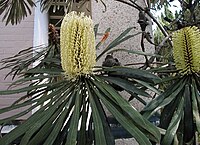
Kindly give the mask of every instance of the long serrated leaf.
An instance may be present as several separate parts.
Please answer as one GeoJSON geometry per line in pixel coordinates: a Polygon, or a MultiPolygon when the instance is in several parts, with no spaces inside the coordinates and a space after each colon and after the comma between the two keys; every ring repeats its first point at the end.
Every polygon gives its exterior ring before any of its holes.
{"type": "Polygon", "coordinates": [[[172,101],[181,90],[184,86],[186,82],[186,80],[184,79],[180,79],[182,80],[179,80],[170,86],[169,87],[169,88],[153,100],[146,106],[145,107],[143,110],[143,116],[146,118],[148,118],[154,113],[162,107],[163,107],[172,101]]]}
{"type": "Polygon", "coordinates": [[[67,141],[66,141],[65,145],[76,145],[77,141],[78,129],[80,114],[82,103],[81,104],[82,98],[81,99],[82,95],[79,93],[83,93],[80,91],[80,87],[79,85],[76,91],[75,89],[76,93],[74,97],[75,97],[74,111],[73,112],[72,119],[70,123],[69,130],[67,137],[67,141]]]}
{"type": "MultiPolygon", "coordinates": [[[[68,133],[70,124],[72,119],[72,111],[74,110],[75,98],[77,97],[68,97],[70,98],[69,102],[69,106],[65,106],[67,107],[69,111],[66,117],[67,117],[65,121],[64,125],[60,131],[55,141],[54,140],[54,144],[58,144],[65,143],[67,138],[68,133]]],[[[74,90],[73,93],[69,96],[74,96],[75,94],[74,90]]]]}
{"type": "MultiPolygon", "coordinates": [[[[129,27],[131,28],[128,28],[123,32],[114,40],[108,45],[102,53],[97,56],[97,60],[100,60],[98,59],[102,57],[100,56],[102,56],[107,52],[114,47],[118,45],[128,39],[124,39],[124,41],[119,41],[123,39],[123,37],[125,37],[133,28],[134,27],[129,27]]],[[[131,36],[133,37],[136,35],[131,36]]]]}
{"type": "MultiPolygon", "coordinates": [[[[46,122],[42,128],[38,128],[38,126],[36,123],[36,128],[40,129],[38,133],[33,136],[31,136],[29,135],[33,133],[30,129],[30,133],[27,133],[27,136],[25,141],[31,139],[29,143],[27,144],[32,145],[38,144],[42,141],[46,139],[49,134],[51,131],[53,127],[53,122],[59,117],[60,113],[61,112],[62,112],[65,105],[68,104],[68,105],[73,101],[71,101],[74,97],[73,98],[74,94],[73,92],[72,94],[70,90],[74,87],[72,86],[71,86],[72,88],[63,93],[61,93],[67,89],[66,85],[64,90],[63,88],[62,91],[58,96],[55,96],[55,99],[58,101],[56,102],[52,100],[47,104],[51,104],[45,108],[52,110],[50,111],[52,112],[50,113],[55,112],[52,116],[51,114],[49,120],[46,119],[47,122],[46,122]],[[71,95],[73,97],[70,97],[71,95]],[[70,93],[70,96],[69,95],[70,93]],[[48,132],[49,130],[49,133],[48,132]]],[[[39,111],[34,114],[36,114],[41,112],[42,107],[39,111]]],[[[71,107],[67,108],[70,109],[71,107]]],[[[41,121],[40,118],[39,121],[41,121]]],[[[33,124],[34,126],[34,123],[33,124]]]]}
{"type": "Polygon", "coordinates": [[[43,116],[35,122],[32,125],[27,131],[20,142],[20,145],[28,144],[31,145],[35,137],[36,138],[40,133],[40,139],[38,137],[37,141],[39,142],[39,140],[45,140],[44,139],[44,135],[45,137],[44,133],[42,133],[40,132],[45,132],[46,135],[50,134],[48,133],[48,129],[51,129],[52,127],[52,123],[58,115],[60,112],[62,108],[57,109],[57,106],[52,106],[48,109],[51,111],[45,111],[47,112],[43,113],[43,116]],[[37,132],[37,133],[35,136],[34,134],[37,132]],[[46,127],[47,125],[48,123],[48,127],[46,127]],[[29,141],[30,139],[30,143],[29,141]]]}
{"type": "Polygon", "coordinates": [[[50,111],[51,112],[52,110],[51,109],[55,109],[55,107],[53,107],[50,109],[46,111],[43,110],[42,112],[42,109],[33,115],[23,124],[13,130],[8,134],[3,137],[0,141],[0,145],[1,144],[7,145],[11,143],[16,139],[22,135],[36,122],[42,118],[45,113],[46,115],[46,112],[50,112],[48,113],[50,117],[51,115],[50,111]]]}
{"type": "MultiPolygon", "coordinates": [[[[63,93],[65,91],[66,87],[65,85],[65,88],[60,88],[62,89],[58,92],[57,93],[58,95],[54,97],[58,100],[57,101],[53,106],[52,103],[52,102],[56,102],[54,101],[50,102],[50,106],[49,104],[48,109],[53,109],[54,107],[54,110],[51,110],[51,113],[56,112],[58,112],[53,114],[47,113],[45,113],[44,117],[43,115],[43,120],[42,118],[40,119],[35,123],[33,123],[33,124],[28,132],[27,131],[25,135],[22,139],[21,144],[28,144],[29,141],[31,138],[31,142],[29,144],[37,144],[35,143],[40,140],[37,139],[37,136],[45,136],[40,134],[43,134],[45,131],[48,136],[51,136],[51,133],[54,133],[54,130],[51,131],[53,132],[47,133],[47,129],[49,128],[49,130],[51,125],[53,128],[53,123],[60,114],[60,112],[62,112],[65,105],[69,103],[70,97],[64,101],[61,101],[70,94],[70,91],[63,93]],[[33,137],[32,136],[34,133],[34,129],[36,133],[37,130],[41,130],[33,137]],[[45,115],[47,116],[48,114],[49,118],[49,119],[45,117],[45,115]],[[62,104],[59,106],[60,102],[62,104]],[[45,125],[42,127],[43,123],[45,125]],[[38,125],[37,123],[38,121],[38,125]]],[[[48,141],[50,141],[56,136],[54,136],[48,141]]],[[[61,114],[64,114],[68,112],[66,110],[65,112],[61,114]]],[[[63,125],[61,124],[60,124],[61,126],[63,125]]],[[[57,128],[55,129],[60,129],[58,128],[57,128]]]]}
{"type": "Polygon", "coordinates": [[[183,96],[185,100],[184,105],[184,131],[183,130],[184,138],[184,142],[188,142],[191,141],[194,135],[194,127],[192,106],[192,99],[191,88],[190,84],[191,80],[189,78],[188,81],[186,85],[185,86],[183,96]]]}
{"type": "MultiPolygon", "coordinates": [[[[32,109],[36,108],[36,107],[41,105],[50,99],[50,102],[49,102],[45,105],[46,107],[51,106],[51,103],[57,100],[63,95],[60,94],[67,94],[73,89],[73,85],[72,85],[69,87],[64,85],[62,89],[62,87],[55,91],[55,90],[53,91],[49,94],[45,94],[41,96],[40,97],[37,102],[38,103],[32,104],[32,106],[25,110],[19,113],[7,118],[3,119],[0,120],[0,124],[4,122],[7,122],[13,120],[26,114],[31,111],[32,111],[32,109]]],[[[16,105],[12,106],[9,108],[7,108],[12,110],[12,108],[19,108],[14,106],[16,105]]],[[[3,111],[5,111],[4,109],[3,111]]]]}
{"type": "Polygon", "coordinates": [[[137,127],[143,128],[147,132],[152,135],[154,140],[159,141],[160,137],[160,134],[157,128],[147,120],[141,116],[141,114],[134,109],[129,103],[110,86],[105,83],[101,83],[94,81],[95,85],[99,87],[100,86],[104,88],[105,89],[100,91],[104,92],[106,91],[111,95],[107,96],[110,98],[114,98],[116,101],[118,106],[120,106],[133,120],[136,124],[137,127]],[[148,129],[148,130],[145,129],[149,128],[148,129]],[[135,119],[136,118],[138,119],[135,119]]]}
{"type": "Polygon", "coordinates": [[[150,90],[154,92],[159,95],[161,94],[161,91],[155,87],[151,85],[150,84],[140,80],[134,79],[133,80],[140,84],[144,86],[150,90]]]}
{"type": "MultiPolygon", "coordinates": [[[[21,127],[20,126],[11,131],[10,133],[6,135],[2,138],[1,137],[0,144],[4,145],[8,145],[10,144],[15,140],[26,132],[31,125],[30,123],[28,124],[29,123],[24,123],[23,126],[23,128],[21,127]]],[[[35,114],[33,121],[35,122],[40,118],[41,118],[43,114],[41,113],[42,114],[37,114],[37,117],[35,114]]]]}
{"type": "Polygon", "coordinates": [[[26,77],[21,79],[19,79],[13,82],[10,86],[17,85],[20,83],[20,84],[26,82],[37,80],[43,79],[42,80],[55,77],[56,77],[61,75],[53,75],[55,74],[51,75],[47,74],[49,75],[40,75],[31,77],[27,77],[26,79],[26,77]]]}
{"type": "Polygon", "coordinates": [[[67,94],[63,95],[69,99],[64,100],[65,104],[62,109],[61,114],[60,116],[59,114],[57,121],[55,121],[54,125],[53,123],[53,128],[48,137],[43,144],[44,145],[53,145],[54,143],[54,142],[58,136],[62,129],[62,127],[63,127],[66,120],[71,110],[74,105],[72,99],[72,98],[76,98],[74,97],[75,95],[75,90],[69,91],[69,94],[67,94]],[[73,91],[73,92],[69,97],[68,95],[73,91]]]}
{"type": "Polygon", "coordinates": [[[52,70],[53,69],[41,68],[37,68],[39,69],[34,68],[32,69],[31,69],[27,71],[26,70],[26,74],[32,74],[33,72],[33,74],[37,73],[38,74],[42,73],[43,74],[44,73],[52,75],[59,75],[63,73],[62,70],[63,69],[59,69],[55,68],[52,70]]]}
{"type": "Polygon", "coordinates": [[[168,128],[168,127],[173,116],[174,112],[176,112],[177,108],[177,106],[178,106],[183,95],[184,91],[182,90],[175,98],[175,99],[168,104],[163,108],[159,111],[162,111],[160,117],[160,127],[164,128],[164,129],[168,128]]]}
{"type": "Polygon", "coordinates": [[[98,97],[102,100],[103,103],[106,107],[113,115],[122,126],[136,139],[139,144],[146,145],[151,145],[151,144],[147,137],[134,125],[131,119],[122,114],[122,112],[121,112],[117,109],[118,107],[109,100],[98,91],[92,86],[94,90],[94,91],[98,97]]]}
{"type": "Polygon", "coordinates": [[[156,127],[147,120],[140,115],[142,114],[140,114],[134,109],[133,108],[124,98],[119,96],[120,97],[115,97],[117,96],[117,92],[110,86],[109,85],[104,85],[104,89],[108,91],[113,97],[114,98],[116,98],[117,102],[121,105],[119,106],[124,106],[122,107],[125,112],[130,112],[128,113],[132,119],[135,119],[136,115],[138,119],[134,120],[137,124],[136,126],[140,129],[144,131],[147,135],[148,133],[148,137],[157,142],[158,142],[160,138],[160,134],[156,127]],[[107,88],[105,87],[107,86],[107,88]],[[147,129],[148,127],[148,131],[147,129]],[[142,124],[143,123],[145,124],[142,124]]]}
{"type": "MultiPolygon", "coordinates": [[[[40,97],[46,96],[41,94],[45,93],[43,91],[42,93],[38,93],[38,94],[22,103],[17,104],[13,104],[10,106],[3,108],[0,109],[0,114],[11,111],[12,110],[13,110],[27,106],[33,104],[37,102],[41,102],[39,101],[43,98],[40,97]],[[38,98],[39,96],[40,98],[38,98]]],[[[30,96],[26,95],[24,96],[28,97],[30,96]]],[[[23,95],[22,98],[24,97],[23,95]]]]}
{"type": "Polygon", "coordinates": [[[61,85],[65,82],[67,81],[63,81],[59,82],[46,84],[43,84],[35,86],[31,86],[25,87],[19,89],[11,90],[0,91],[0,95],[5,95],[14,94],[26,92],[36,89],[39,89],[45,87],[57,87],[61,85]]]}
{"type": "Polygon", "coordinates": [[[96,96],[92,95],[92,93],[91,93],[89,85],[86,82],[86,86],[88,91],[89,99],[91,106],[92,112],[92,116],[94,123],[95,140],[95,145],[107,145],[106,140],[106,139],[103,127],[102,120],[99,113],[97,106],[93,98],[94,97],[96,96]]]}
{"type": "Polygon", "coordinates": [[[138,32],[138,33],[131,35],[126,36],[118,41],[117,43],[109,44],[109,46],[105,49],[109,50],[115,47],[125,41],[140,34],[143,32],[138,32]]]}
{"type": "Polygon", "coordinates": [[[193,80],[191,88],[192,103],[192,106],[193,118],[196,125],[197,131],[200,132],[200,115],[199,110],[200,110],[198,105],[197,102],[197,98],[199,97],[198,92],[199,94],[198,90],[195,89],[197,88],[195,83],[194,82],[196,81],[193,80]]]}
{"type": "Polygon", "coordinates": [[[131,28],[128,28],[119,35],[115,40],[110,43],[106,49],[109,49],[117,45],[120,40],[130,32],[133,28],[134,27],[129,27],[131,28]]]}
{"type": "Polygon", "coordinates": [[[102,70],[107,71],[111,74],[114,75],[115,75],[127,77],[133,78],[147,82],[154,83],[156,83],[160,81],[160,78],[157,76],[147,71],[134,68],[126,67],[114,67],[110,68],[105,68],[102,70]]]}
{"type": "Polygon", "coordinates": [[[139,95],[147,97],[151,97],[149,94],[144,91],[139,89],[136,87],[135,86],[133,83],[125,79],[123,79],[116,77],[100,77],[102,78],[121,87],[125,90],[129,92],[138,94],[139,95]]]}
{"type": "Polygon", "coordinates": [[[82,119],[81,117],[81,126],[78,137],[79,142],[76,144],[81,145],[87,145],[86,130],[87,124],[87,120],[90,116],[89,115],[89,106],[88,99],[86,93],[84,88],[83,92],[84,90],[84,93],[82,93],[83,97],[82,106],[83,106],[81,114],[82,119]]]}
{"type": "Polygon", "coordinates": [[[101,91],[105,93],[106,92],[107,92],[106,96],[110,97],[108,98],[113,98],[110,100],[115,100],[115,103],[121,106],[122,106],[123,110],[126,109],[124,110],[128,112],[128,114],[130,114],[129,110],[130,111],[134,114],[135,118],[137,115],[138,120],[136,120],[137,123],[142,124],[143,127],[145,124],[145,122],[138,112],[128,103],[129,102],[125,100],[118,92],[108,85],[99,77],[96,76],[95,78],[98,80],[102,80],[100,81],[102,82],[94,81],[93,82],[101,91]]]}
{"type": "MultiPolygon", "coordinates": [[[[51,116],[44,124],[41,128],[39,128],[38,132],[31,137],[30,139],[32,139],[26,144],[33,145],[40,144],[44,142],[47,138],[48,136],[51,132],[53,128],[53,126],[54,120],[55,122],[58,117],[61,111],[62,111],[65,104],[63,101],[60,105],[62,106],[57,106],[54,113],[51,116]]],[[[32,133],[31,130],[30,132],[32,133]]]]}
{"type": "MultiPolygon", "coordinates": [[[[98,79],[98,77],[95,77],[94,81],[95,80],[94,82],[96,81],[101,83],[101,79],[98,79]]],[[[116,102],[115,98],[110,98],[111,100],[117,104],[117,100],[116,102]]],[[[109,93],[106,91],[104,91],[104,94],[107,96],[109,96],[109,93]]],[[[99,85],[100,86],[98,86],[100,90],[104,90],[104,88],[103,87],[99,85]]],[[[93,81],[92,80],[92,82],[93,82],[93,81]]],[[[95,85],[96,84],[94,84],[94,85],[95,85]]]]}
{"type": "Polygon", "coordinates": [[[183,114],[184,108],[183,110],[184,104],[184,98],[182,97],[176,112],[174,114],[168,128],[167,127],[166,133],[161,143],[162,144],[167,145],[171,145],[172,142],[179,126],[179,124],[183,116],[183,114]]]}
{"type": "Polygon", "coordinates": [[[110,145],[114,145],[115,143],[114,138],[111,132],[111,127],[110,129],[109,122],[107,120],[106,114],[104,110],[103,111],[103,107],[100,101],[94,92],[93,91],[93,95],[95,95],[94,100],[97,106],[97,108],[99,112],[100,118],[101,118],[104,129],[105,136],[107,144],[110,145]]]}
{"type": "Polygon", "coordinates": [[[156,83],[160,84],[165,83],[167,82],[170,83],[170,81],[174,81],[180,78],[180,76],[168,76],[170,77],[163,78],[159,81],[156,83]]]}

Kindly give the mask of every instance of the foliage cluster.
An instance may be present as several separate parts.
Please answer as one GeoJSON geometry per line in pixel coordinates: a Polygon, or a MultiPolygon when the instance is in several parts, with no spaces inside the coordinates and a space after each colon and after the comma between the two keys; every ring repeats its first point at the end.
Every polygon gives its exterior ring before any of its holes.
{"type": "MultiPolygon", "coordinates": [[[[141,28],[141,33],[137,34],[129,34],[133,28],[128,28],[105,47],[103,52],[97,56],[97,62],[102,56],[119,51],[124,51],[132,54],[143,55],[145,61],[140,68],[135,68],[131,66],[121,66],[117,59],[111,55],[107,55],[103,65],[94,67],[93,73],[86,75],[80,76],[73,80],[66,79],[61,63],[59,36],[52,25],[49,37],[49,46],[45,47],[41,46],[34,48],[34,50],[42,50],[34,52],[34,57],[32,47],[21,51],[14,56],[2,60],[3,67],[0,69],[10,68],[11,70],[7,76],[11,75],[14,78],[19,77],[16,81],[12,83],[9,89],[4,91],[0,91],[0,95],[4,95],[21,94],[21,98],[8,107],[0,109],[0,114],[24,107],[29,108],[15,115],[0,120],[0,125],[4,126],[24,115],[30,112],[35,108],[40,107],[37,111],[23,123],[9,133],[0,138],[0,144],[5,145],[13,144],[17,142],[21,145],[35,145],[39,144],[50,145],[88,145],[92,144],[101,145],[110,145],[115,144],[115,136],[112,129],[112,123],[109,119],[105,110],[109,111],[117,123],[125,129],[141,145],[149,145],[153,144],[170,145],[174,144],[181,145],[198,145],[198,137],[200,134],[200,82],[199,71],[183,74],[176,67],[173,57],[173,43],[171,37],[176,30],[182,30],[186,27],[195,26],[199,27],[200,17],[199,11],[200,3],[198,0],[178,0],[181,5],[181,10],[173,15],[168,8],[170,4],[173,0],[145,0],[146,8],[139,5],[137,0],[114,0],[113,2],[125,4],[138,10],[138,22],[141,28]],[[123,49],[117,49],[117,46],[127,40],[134,37],[141,34],[141,51],[134,51],[123,49]],[[120,93],[122,90],[131,96],[129,100],[136,99],[142,102],[145,106],[142,112],[137,111],[120,93]],[[146,29],[152,19],[158,26],[153,42],[150,35],[146,29]],[[166,8],[159,22],[151,12],[151,9],[159,9],[162,7],[166,8]],[[145,52],[144,40],[155,46],[155,54],[150,54],[145,52]],[[149,120],[154,114],[158,115],[160,122],[158,126],[153,125],[149,120]],[[141,96],[146,97],[152,97],[150,92],[154,93],[154,99],[149,102],[145,102],[141,96]],[[21,86],[20,88],[10,89],[15,86],[21,86]],[[37,61],[37,65],[32,65],[37,61]]],[[[31,0],[5,0],[0,2],[0,14],[4,15],[3,19],[7,23],[16,24],[31,12],[30,9],[36,4],[31,0]]],[[[189,32],[194,33],[189,30],[183,33],[184,37],[180,37],[181,47],[188,58],[187,60],[199,58],[194,56],[188,55],[194,47],[190,45],[190,39],[185,39],[189,32]]],[[[58,6],[61,0],[39,0],[43,10],[49,10],[50,5],[54,4],[58,6]]],[[[65,2],[66,13],[71,12],[71,7],[75,1],[69,0],[65,2]]],[[[96,46],[97,49],[105,40],[107,36],[108,29],[102,39],[96,46]]],[[[94,31],[96,36],[99,26],[95,24],[94,31]]],[[[77,2],[84,4],[89,0],[78,0],[77,2]]],[[[194,42],[195,48],[199,50],[200,46],[196,46],[194,42]]],[[[106,6],[102,0],[99,0],[102,4],[106,6]]]]}

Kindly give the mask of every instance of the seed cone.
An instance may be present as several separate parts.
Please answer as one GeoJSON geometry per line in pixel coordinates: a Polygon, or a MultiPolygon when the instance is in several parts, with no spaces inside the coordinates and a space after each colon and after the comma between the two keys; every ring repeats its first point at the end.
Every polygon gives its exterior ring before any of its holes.
{"type": "Polygon", "coordinates": [[[173,54],[176,66],[176,67],[183,75],[185,74],[189,74],[196,73],[200,72],[200,32],[198,28],[194,26],[192,27],[186,27],[179,30],[174,33],[172,37],[173,45],[173,54]]]}
{"type": "Polygon", "coordinates": [[[94,26],[91,18],[84,15],[84,13],[71,12],[66,15],[63,20],[61,26],[60,42],[61,54],[61,64],[66,76],[68,79],[72,79],[76,78],[81,75],[85,75],[91,73],[94,66],[96,62],[96,54],[95,43],[94,26]]]}

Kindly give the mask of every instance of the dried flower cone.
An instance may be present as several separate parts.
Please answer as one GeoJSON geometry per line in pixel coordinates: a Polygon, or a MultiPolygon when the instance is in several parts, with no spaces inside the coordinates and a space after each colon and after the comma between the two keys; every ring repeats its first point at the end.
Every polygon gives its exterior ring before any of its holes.
{"type": "Polygon", "coordinates": [[[194,26],[192,27],[186,27],[177,31],[174,33],[172,38],[174,47],[173,49],[173,53],[176,66],[177,69],[183,74],[190,74],[200,72],[200,32],[198,28],[194,26]]]}
{"type": "Polygon", "coordinates": [[[61,61],[62,67],[65,72],[67,78],[69,79],[73,79],[81,75],[85,75],[91,73],[94,66],[96,62],[96,54],[95,43],[94,26],[91,18],[86,16],[82,13],[77,14],[76,12],[71,12],[66,15],[63,20],[61,26],[60,44],[61,50],[61,61]]]}

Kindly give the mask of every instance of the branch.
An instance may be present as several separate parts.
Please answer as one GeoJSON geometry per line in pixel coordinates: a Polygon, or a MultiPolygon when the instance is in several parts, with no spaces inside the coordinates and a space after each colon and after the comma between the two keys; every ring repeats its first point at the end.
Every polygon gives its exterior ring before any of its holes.
{"type": "MultiPolygon", "coordinates": [[[[153,20],[157,25],[163,34],[164,36],[169,38],[169,34],[167,33],[163,27],[152,14],[150,11],[145,11],[148,15],[149,17],[153,19],[153,20]]],[[[171,46],[172,46],[172,42],[168,39],[168,41],[170,45],[171,46]]]]}
{"type": "MultiPolygon", "coordinates": [[[[164,38],[162,42],[156,47],[155,54],[159,54],[158,53],[162,47],[163,45],[164,47],[165,42],[168,41],[171,36],[172,35],[168,35],[168,36],[164,38]]],[[[157,56],[154,56],[150,57],[150,58],[148,62],[150,63],[148,64],[152,64],[154,60],[156,57],[157,56]]],[[[145,63],[145,65],[140,68],[145,69],[148,67],[145,63]]],[[[171,42],[171,41],[170,40],[170,42],[171,42]]]]}
{"type": "MultiPolygon", "coordinates": [[[[128,2],[123,0],[114,0],[125,4],[126,4],[135,8],[140,11],[144,11],[157,25],[165,37],[166,37],[170,36],[168,34],[163,27],[152,14],[149,9],[150,8],[143,8],[140,6],[135,2],[131,0],[129,0],[131,3],[128,2]]],[[[168,39],[168,43],[169,41],[170,46],[172,46],[172,42],[168,39]]]]}
{"type": "Polygon", "coordinates": [[[126,4],[135,8],[140,11],[144,11],[145,10],[140,7],[138,7],[135,5],[130,3],[123,0],[114,0],[125,4],[126,4]]]}

